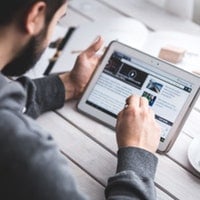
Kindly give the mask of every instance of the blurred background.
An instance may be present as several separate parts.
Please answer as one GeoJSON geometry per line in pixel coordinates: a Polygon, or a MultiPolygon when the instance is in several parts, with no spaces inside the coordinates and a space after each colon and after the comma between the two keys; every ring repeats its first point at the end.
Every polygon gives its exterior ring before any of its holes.
{"type": "Polygon", "coordinates": [[[59,41],[66,36],[65,44],[63,45],[65,53],[61,56],[60,49],[57,53],[57,48],[52,48],[52,45],[48,48],[40,61],[38,62],[36,67],[28,73],[29,76],[34,77],[38,77],[52,73],[56,73],[71,69],[77,56],[74,51],[78,52],[87,47],[94,39],[98,35],[102,35],[106,41],[105,46],[112,39],[117,39],[122,42],[151,54],[155,57],[159,55],[160,48],[168,44],[183,48],[187,50],[187,56],[184,63],[181,62],[181,67],[186,66],[190,66],[190,70],[198,68],[198,72],[200,75],[200,44],[200,0],[68,0],[68,6],[67,15],[61,20],[60,20],[51,42],[59,41]],[[57,63],[58,54],[60,56],[57,63]],[[165,34],[161,32],[165,30],[165,34]]]}
{"type": "Polygon", "coordinates": [[[166,11],[168,11],[183,18],[190,19],[199,24],[200,24],[200,0],[148,0],[148,1],[153,3],[161,7],[162,8],[166,9],[166,11]]]}

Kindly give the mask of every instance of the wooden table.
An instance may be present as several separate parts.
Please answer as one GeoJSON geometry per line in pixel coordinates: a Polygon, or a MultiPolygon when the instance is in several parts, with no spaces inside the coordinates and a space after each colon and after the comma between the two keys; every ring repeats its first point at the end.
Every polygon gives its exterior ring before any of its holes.
{"type": "MultiPolygon", "coordinates": [[[[38,120],[41,126],[48,130],[52,134],[60,148],[61,151],[66,158],[81,190],[93,200],[100,200],[104,199],[104,189],[106,185],[107,178],[115,173],[117,161],[116,153],[117,148],[114,131],[77,112],[76,107],[76,101],[67,102],[63,108],[57,111],[44,114],[38,120]]],[[[187,156],[188,147],[193,138],[200,133],[199,127],[200,117],[200,100],[198,100],[176,142],[170,152],[165,155],[161,155],[157,154],[159,162],[155,180],[158,198],[160,200],[176,199],[195,200],[200,200],[200,180],[199,176],[193,169],[189,163],[187,156]]],[[[67,26],[76,26],[89,21],[94,21],[100,18],[107,18],[111,16],[129,16],[140,20],[147,25],[150,29],[154,30],[170,28],[174,30],[183,31],[196,35],[200,33],[200,27],[189,21],[185,21],[169,14],[142,0],[88,0],[74,0],[69,2],[68,17],[61,22],[67,26]]]]}

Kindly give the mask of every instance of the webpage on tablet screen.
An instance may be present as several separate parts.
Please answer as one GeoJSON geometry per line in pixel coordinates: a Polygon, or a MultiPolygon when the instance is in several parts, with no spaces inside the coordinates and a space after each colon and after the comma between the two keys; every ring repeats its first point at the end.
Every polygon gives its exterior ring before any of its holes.
{"type": "Polygon", "coordinates": [[[162,132],[161,141],[164,141],[168,133],[179,113],[191,91],[191,87],[189,83],[176,77],[165,74],[161,74],[153,72],[149,68],[139,61],[133,58],[131,58],[118,52],[114,52],[111,56],[103,71],[98,80],[95,86],[92,90],[87,100],[87,104],[89,104],[94,107],[116,118],[118,113],[123,109],[126,98],[132,94],[137,94],[146,97],[148,100],[150,105],[154,111],[156,119],[161,126],[162,132]]]}

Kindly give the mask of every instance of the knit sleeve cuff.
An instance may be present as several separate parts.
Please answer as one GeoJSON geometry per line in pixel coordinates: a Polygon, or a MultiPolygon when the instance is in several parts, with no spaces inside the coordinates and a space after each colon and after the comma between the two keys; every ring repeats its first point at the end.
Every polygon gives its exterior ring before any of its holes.
{"type": "Polygon", "coordinates": [[[65,97],[65,91],[64,86],[62,82],[58,76],[53,75],[43,78],[34,80],[37,90],[37,98],[38,104],[39,104],[42,111],[42,112],[52,110],[57,109],[63,106],[64,105],[65,97]]]}
{"type": "Polygon", "coordinates": [[[117,173],[123,171],[131,170],[135,172],[137,174],[142,177],[152,177],[154,180],[157,165],[158,161],[157,157],[153,154],[143,149],[134,147],[128,147],[124,148],[120,148],[118,151],[118,158],[117,173]]]}

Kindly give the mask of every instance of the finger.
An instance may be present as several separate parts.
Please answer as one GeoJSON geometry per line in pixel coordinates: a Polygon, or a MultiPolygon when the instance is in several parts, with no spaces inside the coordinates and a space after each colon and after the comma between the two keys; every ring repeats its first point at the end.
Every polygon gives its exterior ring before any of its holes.
{"type": "Polygon", "coordinates": [[[130,106],[139,106],[140,104],[140,97],[137,95],[133,95],[129,97],[128,97],[126,101],[126,105],[127,104],[130,106]]]}
{"type": "Polygon", "coordinates": [[[96,54],[99,49],[100,51],[100,47],[101,48],[103,44],[103,40],[101,36],[98,36],[96,40],[83,52],[85,53],[87,57],[91,57],[95,55],[93,54],[96,54]]]}
{"type": "Polygon", "coordinates": [[[140,100],[140,106],[143,107],[148,108],[149,106],[149,102],[147,98],[145,97],[141,97],[140,100]]]}
{"type": "Polygon", "coordinates": [[[123,111],[122,109],[118,114],[117,117],[118,120],[121,118],[123,111]]]}
{"type": "Polygon", "coordinates": [[[101,59],[102,59],[102,55],[96,54],[95,56],[96,60],[95,64],[96,62],[96,64],[100,63],[101,59]]]}
{"type": "Polygon", "coordinates": [[[155,112],[150,108],[149,107],[149,112],[152,118],[155,120],[155,112]]]}
{"type": "Polygon", "coordinates": [[[127,103],[124,105],[124,109],[127,109],[128,108],[128,104],[127,103]]]}

